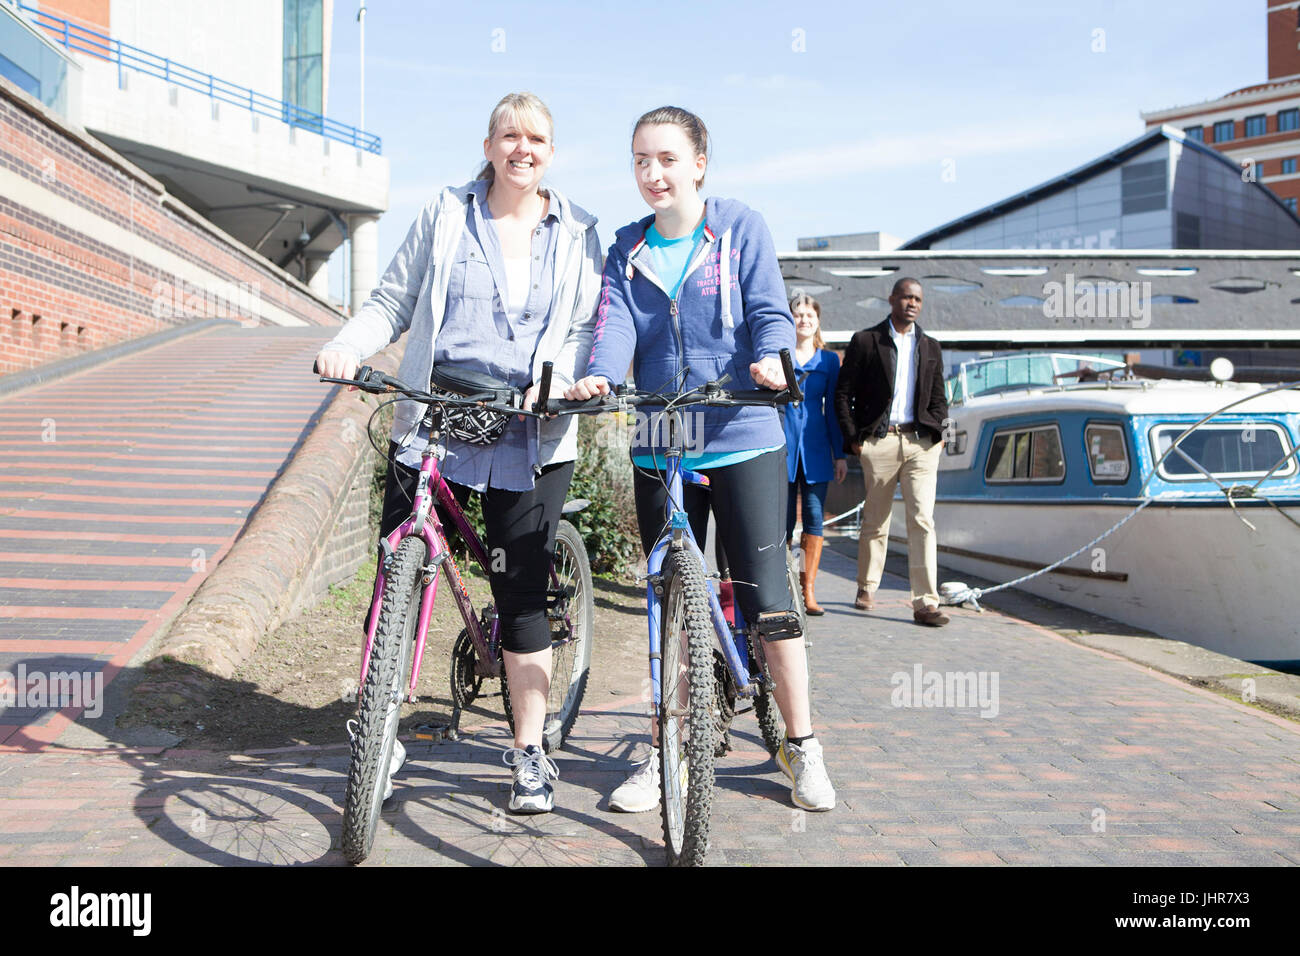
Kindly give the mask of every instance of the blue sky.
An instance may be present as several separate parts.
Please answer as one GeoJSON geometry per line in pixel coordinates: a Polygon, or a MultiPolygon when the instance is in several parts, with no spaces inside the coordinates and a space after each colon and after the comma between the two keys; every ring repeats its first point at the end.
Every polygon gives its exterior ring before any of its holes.
{"type": "MultiPolygon", "coordinates": [[[[658,105],[681,105],[702,115],[713,137],[713,154],[704,193],[741,199],[765,215],[779,250],[793,249],[799,236],[882,230],[904,239],[1068,170],[1142,133],[1139,111],[1197,102],[1266,79],[1265,3],[1259,0],[924,0],[897,2],[672,2],[608,4],[483,2],[468,4],[367,0],[365,127],[382,136],[391,171],[390,210],[379,226],[380,269],[386,265],[418,211],[442,187],[470,180],[478,168],[489,112],[503,93],[527,89],[540,95],[555,116],[557,154],[548,180],[598,217],[606,246],[616,228],[647,213],[632,180],[628,142],[635,117],[658,105]]],[[[359,117],[357,0],[335,0],[328,115],[353,124],[359,117]]]]}

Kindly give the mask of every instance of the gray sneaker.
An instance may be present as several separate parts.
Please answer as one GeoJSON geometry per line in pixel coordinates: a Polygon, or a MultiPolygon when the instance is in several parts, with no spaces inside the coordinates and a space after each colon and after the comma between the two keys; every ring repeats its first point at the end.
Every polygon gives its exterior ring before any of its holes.
{"type": "Polygon", "coordinates": [[[559,776],[557,765],[536,745],[528,745],[525,749],[509,748],[503,755],[503,762],[515,770],[508,805],[510,812],[518,814],[537,814],[551,812],[554,804],[554,790],[550,782],[559,776]]]}
{"type": "Polygon", "coordinates": [[[836,795],[825,768],[822,747],[815,738],[808,741],[801,747],[784,739],[777,755],[777,762],[792,781],[792,799],[796,806],[809,811],[824,811],[833,809],[836,804],[836,795]]]}
{"type": "Polygon", "coordinates": [[[660,756],[658,747],[650,747],[649,756],[635,766],[631,774],[613,793],[610,798],[610,809],[630,813],[644,812],[655,809],[659,805],[661,784],[660,769],[660,756]]]}

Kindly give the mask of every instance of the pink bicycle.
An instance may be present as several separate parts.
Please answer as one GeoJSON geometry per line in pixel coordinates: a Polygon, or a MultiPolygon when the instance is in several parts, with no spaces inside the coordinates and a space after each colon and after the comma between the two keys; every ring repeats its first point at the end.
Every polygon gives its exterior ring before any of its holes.
{"type": "MultiPolygon", "coordinates": [[[[439,729],[439,736],[456,738],[461,712],[479,695],[484,680],[500,678],[507,721],[514,724],[494,608],[491,604],[477,612],[447,542],[435,498],[485,575],[489,566],[488,552],[440,473],[437,454],[439,407],[462,406],[509,414],[533,414],[518,407],[517,397],[510,388],[459,397],[420,391],[369,367],[362,367],[354,380],[325,378],[321,381],[355,386],[373,394],[393,393],[427,405],[423,425],[430,439],[423,455],[410,517],[380,543],[383,556],[377,573],[362,665],[357,717],[350,721],[351,757],[344,808],[342,853],[355,864],[370,854],[391,775],[402,702],[416,700],[415,692],[441,568],[465,625],[453,646],[450,678],[453,709],[450,725],[439,729]]],[[[558,749],[575,723],[589,673],[594,613],[590,564],[580,533],[566,520],[558,522],[548,588],[547,613],[552,629],[552,677],[543,734],[546,751],[558,749]]],[[[586,502],[569,502],[563,507],[566,514],[582,509],[586,502]]]]}

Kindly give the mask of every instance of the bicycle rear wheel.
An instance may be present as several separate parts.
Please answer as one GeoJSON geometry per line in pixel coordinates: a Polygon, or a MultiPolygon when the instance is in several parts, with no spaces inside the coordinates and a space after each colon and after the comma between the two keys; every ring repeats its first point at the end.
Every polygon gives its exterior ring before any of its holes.
{"type": "MultiPolygon", "coordinates": [[[[772,757],[776,756],[784,737],[784,731],[779,719],[779,711],[772,693],[768,690],[759,690],[754,699],[754,711],[765,747],[772,757]]],[[[755,648],[756,641],[754,637],[748,636],[750,660],[760,663],[757,669],[760,685],[770,677],[764,658],[759,657],[757,653],[762,648],[755,648]]]]}
{"type": "Polygon", "coordinates": [[[795,610],[798,616],[801,632],[807,635],[807,616],[802,587],[799,575],[799,559],[795,557],[793,549],[786,547],[786,559],[788,582],[795,610]]]}
{"type": "MultiPolygon", "coordinates": [[[[572,524],[563,520],[558,524],[553,562],[558,588],[548,588],[552,593],[548,614],[552,632],[552,667],[546,715],[543,727],[543,749],[548,753],[560,749],[576,721],[589,675],[594,629],[594,607],[592,579],[588,556],[580,534],[572,524]]],[[[512,733],[514,729],[514,717],[508,682],[502,668],[502,688],[504,708],[512,733]]]]}
{"type": "Polygon", "coordinates": [[[684,551],[670,551],[664,563],[660,640],[661,662],[661,699],[658,718],[660,746],[663,830],[669,866],[702,866],[707,855],[709,823],[713,791],[716,726],[715,704],[714,639],[703,572],[695,558],[684,551]]]}
{"type": "Polygon", "coordinates": [[[422,594],[421,579],[428,549],[422,537],[407,537],[401,542],[390,564],[366,677],[360,693],[356,732],[352,737],[351,757],[343,815],[342,852],[351,863],[360,863],[372,849],[390,768],[412,656],[422,594]]]}

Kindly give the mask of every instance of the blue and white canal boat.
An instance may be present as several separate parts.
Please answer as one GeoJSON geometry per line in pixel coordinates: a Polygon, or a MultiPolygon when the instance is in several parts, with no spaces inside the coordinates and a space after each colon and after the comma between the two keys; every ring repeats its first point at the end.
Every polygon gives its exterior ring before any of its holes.
{"type": "MultiPolygon", "coordinates": [[[[1221,382],[1142,378],[1120,361],[1058,354],[1032,354],[966,362],[949,381],[951,418],[939,471],[935,514],[941,563],[1000,583],[1049,565],[1098,536],[1152,499],[1116,531],[1061,567],[1016,585],[1023,590],[1242,659],[1291,667],[1300,664],[1300,464],[1300,390],[1231,379],[1231,364],[1216,370],[1221,382]]],[[[894,535],[903,530],[901,500],[895,508],[894,535]]]]}

